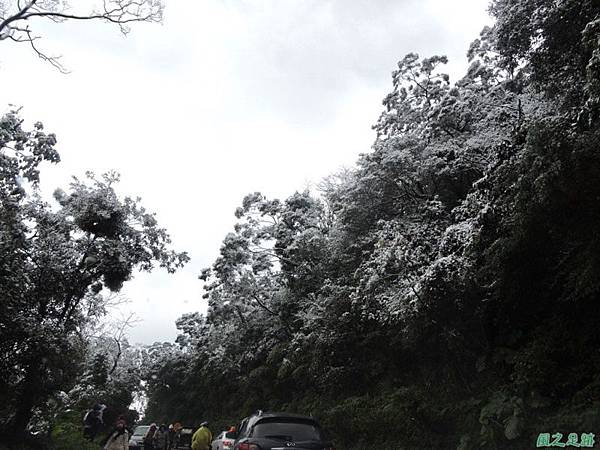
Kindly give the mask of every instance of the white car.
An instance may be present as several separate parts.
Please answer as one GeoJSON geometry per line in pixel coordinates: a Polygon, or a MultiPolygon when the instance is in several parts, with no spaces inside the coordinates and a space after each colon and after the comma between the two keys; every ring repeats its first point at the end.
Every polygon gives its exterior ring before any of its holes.
{"type": "Polygon", "coordinates": [[[222,431],[212,442],[211,446],[211,450],[232,450],[234,445],[235,437],[235,433],[222,431]]]}
{"type": "Polygon", "coordinates": [[[150,426],[141,425],[136,427],[132,436],[129,441],[129,450],[143,450],[143,439],[150,426]]]}

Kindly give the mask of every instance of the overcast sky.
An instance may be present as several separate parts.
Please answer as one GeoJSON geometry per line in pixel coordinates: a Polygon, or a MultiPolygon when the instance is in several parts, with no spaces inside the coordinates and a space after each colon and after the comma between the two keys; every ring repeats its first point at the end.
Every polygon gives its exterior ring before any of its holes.
{"type": "Polygon", "coordinates": [[[488,0],[166,0],[164,25],[140,24],[125,38],[115,28],[103,23],[50,24],[37,28],[45,38],[38,44],[52,53],[64,55],[62,61],[72,73],[63,75],[31,53],[25,45],[0,41],[0,103],[6,111],[11,103],[22,107],[27,120],[44,122],[47,130],[57,133],[62,163],[42,172],[43,188],[48,192],[68,185],[71,175],[115,169],[122,174],[121,192],[143,198],[145,207],[156,212],[160,223],[168,228],[177,249],[189,251],[191,262],[174,276],[159,271],[138,275],[123,288],[123,294],[131,302],[114,313],[115,317],[133,310],[141,320],[129,333],[131,342],[148,343],[176,338],[175,319],[186,312],[207,310],[197,275],[216,258],[222,239],[234,224],[234,211],[246,193],[260,191],[271,197],[284,198],[344,166],[352,166],[360,153],[368,152],[375,136],[371,129],[381,110],[381,100],[391,89],[391,72],[406,53],[416,52],[423,56],[446,53],[454,80],[465,70],[468,45],[490,20],[486,12],[488,0]]]}

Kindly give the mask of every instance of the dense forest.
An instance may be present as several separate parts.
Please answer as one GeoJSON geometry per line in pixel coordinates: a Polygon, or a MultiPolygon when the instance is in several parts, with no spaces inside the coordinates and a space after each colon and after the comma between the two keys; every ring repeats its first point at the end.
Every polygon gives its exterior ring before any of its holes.
{"type": "Polygon", "coordinates": [[[225,237],[217,260],[199,276],[205,283],[208,314],[186,314],[178,320],[178,343],[157,353],[147,379],[149,401],[147,413],[152,420],[212,421],[218,429],[259,408],[302,412],[319,417],[340,449],[533,448],[539,432],[588,433],[600,429],[599,291],[600,287],[600,145],[599,110],[600,80],[600,5],[594,0],[494,0],[490,7],[495,26],[484,29],[468,50],[470,66],[465,76],[454,84],[444,72],[445,56],[406,55],[392,74],[392,92],[383,100],[384,110],[374,127],[378,134],[371,150],[360,156],[355,169],[332,175],[313,191],[298,192],[284,200],[270,199],[259,193],[249,194],[235,213],[238,220],[233,231],[225,237]]]}
{"type": "Polygon", "coordinates": [[[0,443],[21,443],[38,429],[49,433],[56,450],[99,448],[81,442],[81,416],[95,401],[107,404],[106,424],[127,410],[132,423],[138,414],[129,408],[137,395],[147,398],[146,421],[196,425],[207,419],[216,432],[258,409],[291,411],[316,416],[330,434],[338,450],[381,449],[533,449],[540,433],[585,433],[599,433],[600,422],[600,230],[600,3],[596,0],[493,0],[489,6],[495,25],[484,29],[468,50],[469,69],[456,83],[444,71],[447,57],[406,54],[392,74],[392,87],[374,127],[378,138],[351,169],[331,175],[310,191],[296,192],[285,200],[271,199],[258,192],[247,195],[235,213],[237,224],[224,239],[217,260],[199,275],[209,307],[206,314],[186,314],[177,321],[178,341],[136,348],[127,342],[125,322],[107,330],[103,321],[123,284],[139,270],[149,271],[158,266],[173,272],[189,261],[187,254],[173,251],[169,235],[136,198],[119,196],[116,173],[74,180],[68,190],[56,190],[53,204],[39,190],[40,169],[59,162],[55,136],[38,123],[28,128],[17,110],[0,117],[0,432],[0,443]]]}

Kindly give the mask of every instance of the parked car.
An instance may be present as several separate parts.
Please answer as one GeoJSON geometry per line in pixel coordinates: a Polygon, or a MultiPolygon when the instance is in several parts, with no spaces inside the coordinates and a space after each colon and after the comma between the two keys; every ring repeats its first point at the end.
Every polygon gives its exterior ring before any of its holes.
{"type": "Polygon", "coordinates": [[[134,431],[130,438],[128,446],[130,450],[143,450],[143,439],[146,433],[150,427],[149,425],[141,425],[135,427],[134,431]]]}
{"type": "Polygon", "coordinates": [[[327,440],[321,427],[315,419],[307,416],[287,413],[264,413],[260,411],[243,420],[238,428],[238,433],[234,445],[234,450],[280,450],[292,448],[296,450],[334,450],[332,443],[327,440]]]}
{"type": "Polygon", "coordinates": [[[224,431],[218,435],[212,442],[211,446],[211,450],[231,450],[233,447],[236,435],[235,433],[231,432],[224,431]]]}

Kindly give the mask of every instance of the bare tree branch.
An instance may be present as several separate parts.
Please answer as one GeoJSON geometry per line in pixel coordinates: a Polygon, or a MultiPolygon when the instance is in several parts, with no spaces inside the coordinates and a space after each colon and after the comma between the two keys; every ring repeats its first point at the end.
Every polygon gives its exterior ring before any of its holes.
{"type": "Polygon", "coordinates": [[[116,334],[113,338],[116,343],[117,347],[117,353],[114,360],[113,365],[111,369],[108,373],[110,376],[114,373],[118,366],[118,364],[122,355],[122,341],[126,335],[126,329],[132,327],[138,320],[132,311],[119,325],[116,334]]]}
{"type": "Polygon", "coordinates": [[[61,56],[51,56],[34,43],[42,36],[35,35],[29,25],[32,20],[44,18],[58,23],[71,20],[78,21],[104,21],[118,25],[121,32],[126,36],[130,31],[130,24],[137,22],[146,22],[157,23],[162,21],[164,7],[163,0],[103,0],[101,7],[87,12],[70,12],[64,4],[57,8],[56,4],[42,0],[29,0],[23,5],[20,0],[16,2],[16,10],[7,12],[6,17],[0,17],[0,41],[8,40],[19,43],[28,42],[36,55],[63,73],[68,73],[60,61],[61,56]]]}

